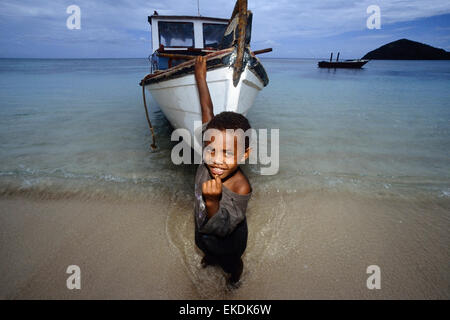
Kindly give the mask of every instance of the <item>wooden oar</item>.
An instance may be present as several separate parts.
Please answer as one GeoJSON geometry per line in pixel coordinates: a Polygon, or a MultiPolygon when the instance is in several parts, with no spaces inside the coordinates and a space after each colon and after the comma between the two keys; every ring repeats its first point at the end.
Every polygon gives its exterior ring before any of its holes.
{"type": "Polygon", "coordinates": [[[253,54],[257,55],[260,54],[270,52],[272,52],[273,49],[271,48],[268,48],[264,49],[253,51],[253,54]]]}
{"type": "Polygon", "coordinates": [[[173,58],[171,59],[188,60],[194,59],[197,57],[193,55],[176,54],[166,53],[158,53],[158,56],[162,57],[173,58]]]}
{"type": "MultiPolygon", "coordinates": [[[[191,60],[196,58],[196,56],[192,55],[177,54],[167,53],[158,53],[158,56],[163,57],[182,60],[191,60]]],[[[253,55],[254,53],[256,55],[270,52],[274,49],[270,48],[265,48],[267,49],[264,49],[253,51],[253,55]]],[[[206,51],[205,49],[206,52],[216,52],[212,50],[210,50],[206,51]]]]}

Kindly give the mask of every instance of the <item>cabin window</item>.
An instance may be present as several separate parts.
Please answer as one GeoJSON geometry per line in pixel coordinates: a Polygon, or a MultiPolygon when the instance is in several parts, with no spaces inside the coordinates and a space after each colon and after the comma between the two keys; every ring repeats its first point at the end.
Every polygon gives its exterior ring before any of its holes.
{"type": "Polygon", "coordinates": [[[167,47],[194,47],[194,28],[193,23],[189,22],[170,22],[158,21],[159,37],[159,43],[167,47]]]}
{"type": "Polygon", "coordinates": [[[221,41],[227,26],[226,24],[225,24],[204,23],[203,26],[203,32],[204,44],[203,42],[204,47],[208,47],[217,48],[221,41]]]}

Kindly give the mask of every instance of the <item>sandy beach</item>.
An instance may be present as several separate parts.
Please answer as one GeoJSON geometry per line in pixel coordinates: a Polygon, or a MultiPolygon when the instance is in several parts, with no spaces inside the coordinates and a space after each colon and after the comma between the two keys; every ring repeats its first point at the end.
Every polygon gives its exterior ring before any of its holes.
{"type": "Polygon", "coordinates": [[[240,288],[230,291],[225,285],[223,273],[215,267],[201,269],[199,252],[195,247],[193,239],[193,220],[190,199],[169,202],[163,194],[148,201],[128,201],[117,199],[88,200],[75,197],[63,199],[39,199],[33,196],[3,195],[0,201],[1,253],[0,299],[266,299],[449,299],[449,222],[450,200],[444,198],[431,202],[397,198],[367,197],[349,193],[322,191],[306,193],[277,193],[272,199],[280,205],[265,210],[265,194],[256,194],[248,211],[249,241],[244,258],[245,268],[240,288]],[[81,290],[68,290],[66,286],[66,267],[77,264],[81,270],[81,290]],[[381,270],[381,290],[369,290],[366,286],[366,267],[377,264],[381,270]]]}

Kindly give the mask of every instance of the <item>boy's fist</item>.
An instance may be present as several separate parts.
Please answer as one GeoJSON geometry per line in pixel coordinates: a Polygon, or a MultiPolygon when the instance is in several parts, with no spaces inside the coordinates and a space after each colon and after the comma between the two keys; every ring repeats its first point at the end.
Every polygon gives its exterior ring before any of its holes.
{"type": "Polygon", "coordinates": [[[202,192],[205,199],[206,200],[212,200],[216,201],[219,200],[222,193],[222,184],[221,180],[217,175],[214,179],[206,181],[202,184],[202,192]]]}
{"type": "Polygon", "coordinates": [[[197,56],[195,63],[195,77],[197,80],[205,80],[206,78],[206,61],[205,57],[201,56],[197,56]]]}

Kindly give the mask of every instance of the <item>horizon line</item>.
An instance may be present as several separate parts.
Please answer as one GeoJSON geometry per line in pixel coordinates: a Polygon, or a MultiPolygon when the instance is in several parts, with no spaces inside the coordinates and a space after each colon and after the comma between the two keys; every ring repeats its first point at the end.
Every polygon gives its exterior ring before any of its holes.
{"type": "MultiPolygon", "coordinates": [[[[144,59],[148,60],[148,57],[0,57],[0,59],[43,59],[52,60],[50,59],[57,60],[71,60],[96,59],[100,60],[101,59],[144,59]]],[[[260,57],[263,59],[328,59],[330,58],[319,57],[321,58],[311,57],[260,57]]]]}

